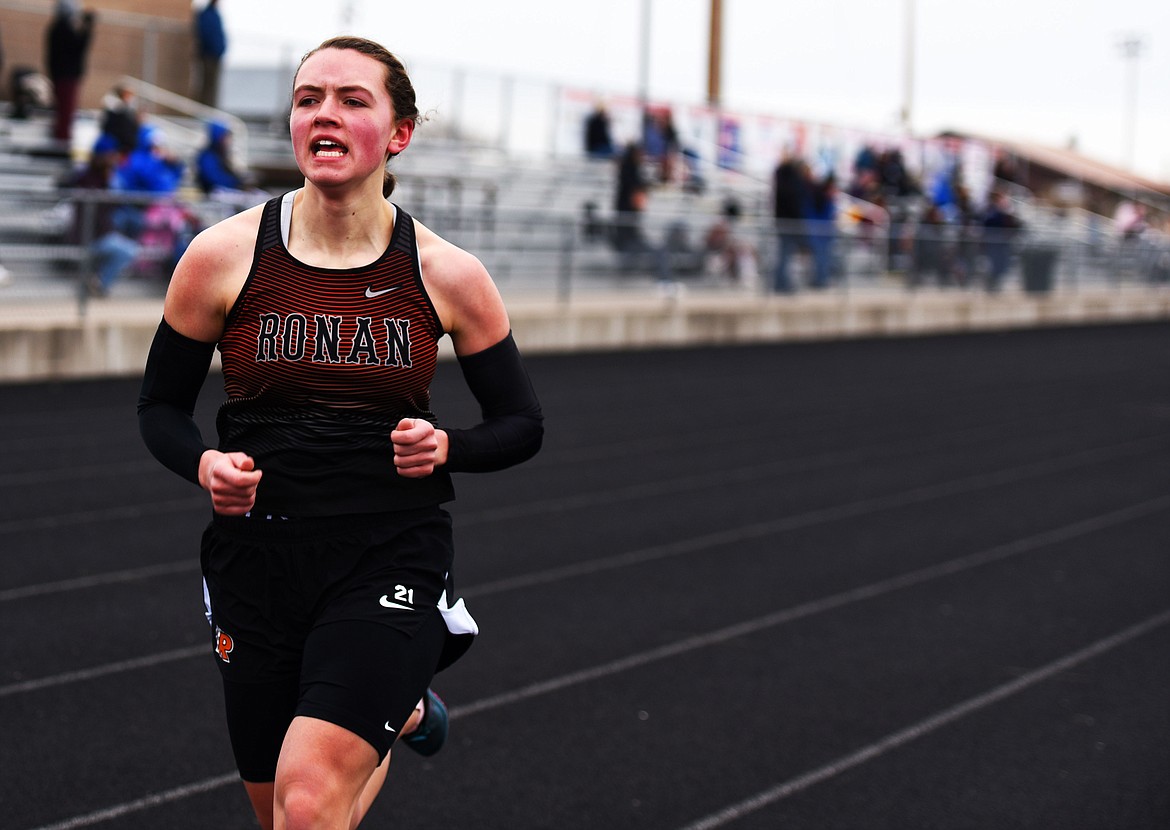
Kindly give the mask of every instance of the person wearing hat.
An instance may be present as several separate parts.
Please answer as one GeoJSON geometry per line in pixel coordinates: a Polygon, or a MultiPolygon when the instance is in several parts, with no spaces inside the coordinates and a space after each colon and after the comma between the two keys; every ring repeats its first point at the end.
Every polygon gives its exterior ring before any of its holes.
{"type": "Polygon", "coordinates": [[[231,131],[229,127],[218,122],[211,122],[208,127],[208,140],[206,145],[197,155],[195,172],[198,185],[205,195],[210,195],[214,192],[223,190],[234,191],[242,190],[245,186],[244,178],[235,171],[231,156],[231,131]]]}

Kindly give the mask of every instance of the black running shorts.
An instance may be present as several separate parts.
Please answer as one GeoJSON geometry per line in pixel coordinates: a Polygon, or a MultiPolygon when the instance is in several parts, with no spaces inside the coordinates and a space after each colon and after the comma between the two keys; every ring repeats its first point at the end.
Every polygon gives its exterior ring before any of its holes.
{"type": "Polygon", "coordinates": [[[293,716],[309,716],[337,724],[369,742],[383,759],[433,677],[448,635],[438,606],[453,559],[450,517],[439,507],[384,514],[304,519],[214,517],[203,536],[201,559],[211,617],[213,654],[223,679],[229,733],[242,779],[257,782],[273,780],[282,739],[293,716]]]}

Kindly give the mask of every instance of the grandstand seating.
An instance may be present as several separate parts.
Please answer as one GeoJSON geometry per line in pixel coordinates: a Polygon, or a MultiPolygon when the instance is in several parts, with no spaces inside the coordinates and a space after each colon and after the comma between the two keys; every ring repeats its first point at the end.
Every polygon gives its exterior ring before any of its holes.
{"type": "MultiPolygon", "coordinates": [[[[574,289],[653,283],[662,261],[650,256],[629,266],[607,242],[604,226],[611,220],[615,164],[586,158],[516,157],[495,149],[423,134],[391,167],[400,182],[393,198],[435,231],[480,256],[504,291],[565,291],[571,281],[574,289]]],[[[9,272],[4,298],[75,294],[88,257],[84,249],[66,240],[67,210],[58,184],[78,159],[63,155],[47,139],[47,113],[20,122],[0,116],[0,262],[9,272]]],[[[671,278],[704,279],[715,287],[727,287],[703,271],[702,237],[730,196],[744,209],[738,231],[760,252],[760,273],[768,273],[774,246],[768,183],[726,171],[705,171],[706,188],[700,193],[673,186],[655,188],[643,223],[648,237],[660,249],[670,240],[671,278]]],[[[1074,280],[1087,281],[1159,273],[1157,263],[1170,257],[1166,246],[1122,249],[1114,235],[1102,235],[1110,220],[1080,211],[1052,211],[1028,199],[1026,193],[1016,202],[1032,235],[1062,249],[1065,268],[1074,280]]],[[[843,227],[840,267],[847,279],[877,284],[902,268],[898,231],[887,223],[872,240],[862,238],[855,227],[843,227]]],[[[296,184],[297,176],[285,130],[266,121],[248,123],[247,163],[275,193],[296,184]]],[[[163,120],[175,152],[192,158],[204,133],[198,120],[170,116],[163,120]]],[[[189,183],[180,193],[209,223],[226,214],[224,205],[207,202],[189,183]]],[[[160,296],[166,277],[155,280],[123,280],[118,292],[160,296]]],[[[94,132],[94,112],[81,112],[77,132],[83,136],[94,132]]],[[[915,229],[915,204],[902,205],[906,232],[915,229]]]]}

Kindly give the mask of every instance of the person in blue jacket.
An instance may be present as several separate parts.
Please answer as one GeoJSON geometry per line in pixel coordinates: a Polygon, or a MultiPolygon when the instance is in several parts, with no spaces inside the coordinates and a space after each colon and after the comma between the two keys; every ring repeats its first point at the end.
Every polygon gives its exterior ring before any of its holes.
{"type": "Polygon", "coordinates": [[[152,125],[145,125],[140,128],[136,145],[118,170],[116,185],[119,189],[130,191],[169,194],[173,193],[178,189],[185,171],[185,163],[167,152],[165,136],[159,128],[152,125]]]}
{"type": "Polygon", "coordinates": [[[231,129],[225,125],[217,122],[211,122],[208,128],[208,143],[199,153],[196,159],[196,176],[198,185],[204,194],[209,195],[217,190],[241,190],[246,186],[243,178],[234,169],[231,157],[231,129]]]}
{"type": "Polygon", "coordinates": [[[186,163],[168,151],[163,131],[154,125],[145,125],[140,129],[137,145],[117,171],[113,183],[115,189],[131,193],[150,194],[152,199],[128,200],[119,213],[119,229],[127,235],[137,239],[141,246],[140,261],[156,263],[160,277],[168,274],[198,228],[198,218],[175,198],[183,179],[186,163]]]}
{"type": "Polygon", "coordinates": [[[807,243],[812,253],[813,269],[811,288],[824,289],[829,287],[833,276],[834,250],[837,235],[836,228],[837,213],[836,202],[837,189],[834,176],[830,172],[821,179],[813,183],[805,195],[804,222],[807,243]]]}
{"type": "Polygon", "coordinates": [[[227,41],[225,29],[218,7],[218,0],[209,0],[205,7],[195,16],[196,54],[196,75],[199,83],[196,93],[196,100],[209,107],[217,107],[221,64],[227,48],[227,41]]]}

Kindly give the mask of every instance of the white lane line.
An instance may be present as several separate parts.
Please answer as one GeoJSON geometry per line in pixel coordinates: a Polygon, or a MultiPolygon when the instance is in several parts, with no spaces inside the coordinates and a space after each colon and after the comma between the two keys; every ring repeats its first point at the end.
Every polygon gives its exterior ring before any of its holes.
{"type": "Polygon", "coordinates": [[[0,522],[0,534],[22,533],[31,531],[46,530],[83,524],[104,523],[140,518],[144,516],[162,513],[196,509],[200,506],[208,507],[207,497],[203,495],[152,503],[100,508],[91,510],[15,519],[0,522]]]}
{"type": "MultiPolygon", "coordinates": [[[[1170,505],[1170,497],[1146,502],[955,560],[926,568],[749,621],[587,669],[537,683],[450,709],[450,718],[457,719],[492,710],[649,664],[664,659],[720,643],[905,587],[916,585],[936,577],[954,574],[1159,511],[1170,505]]],[[[107,819],[177,800],[239,780],[233,772],[184,786],[35,830],[70,830],[99,823],[107,819]]],[[[201,648],[190,650],[193,656],[206,649],[201,648]]]]}
{"type": "Polygon", "coordinates": [[[755,812],[898,748],[960,719],[1016,694],[1170,623],[1170,609],[1019,677],[1012,681],[964,701],[818,768],[786,781],[685,826],[682,830],[713,830],[755,812]]]}
{"type": "MultiPolygon", "coordinates": [[[[1016,467],[905,491],[903,495],[919,493],[918,500],[943,496],[1057,472],[1096,462],[1150,451],[1150,447],[1165,442],[1165,436],[1155,435],[1082,451],[1016,467]]],[[[712,486],[711,478],[688,477],[678,481],[611,489],[562,498],[538,500],[508,507],[501,507],[465,514],[456,521],[458,527],[599,506],[629,499],[712,486]]],[[[206,497],[201,494],[185,499],[177,499],[145,505],[126,506],[0,521],[0,535],[138,518],[148,514],[179,511],[206,505],[206,497]]],[[[742,480],[750,480],[753,474],[745,473],[742,480]]]]}
{"type": "Polygon", "coordinates": [[[211,653],[210,644],[201,645],[172,650],[125,661],[121,661],[51,676],[14,683],[0,687],[0,698],[93,679],[113,674],[147,668],[211,653]]]}
{"type": "MultiPolygon", "coordinates": [[[[1134,505],[967,555],[808,602],[737,624],[556,678],[544,681],[450,710],[451,717],[487,710],[615,674],[711,645],[717,644],[938,578],[951,575],[1141,518],[1170,508],[1170,495],[1134,505]]],[[[75,682],[195,656],[206,649],[203,645],[121,662],[0,687],[0,697],[75,682]]]]}
{"type": "MultiPolygon", "coordinates": [[[[1015,680],[962,702],[828,764],[773,787],[686,826],[681,830],[709,830],[720,827],[869,761],[953,722],[1127,643],[1170,622],[1170,611],[1165,611],[1138,624],[1021,676],[1015,680]]],[[[38,827],[32,830],[76,830],[226,786],[238,781],[238,774],[234,772],[213,777],[52,824],[38,827]]],[[[459,715],[464,716],[515,701],[498,695],[490,706],[471,704],[457,710],[459,715]]],[[[564,687],[547,684],[550,691],[564,687]]],[[[451,718],[456,716],[456,710],[451,710],[451,718]]]]}
{"type": "Polygon", "coordinates": [[[994,547],[966,556],[923,568],[785,609],[750,620],[548,680],[539,682],[472,703],[449,709],[452,718],[497,708],[594,680],[603,678],[702,648],[715,645],[886,594],[1019,555],[1029,551],[1074,538],[1166,509],[1170,504],[1169,496],[1141,503],[1124,509],[994,547]]]}
{"type": "Polygon", "coordinates": [[[233,772],[148,796],[132,801],[49,825],[44,825],[34,830],[75,830],[79,828],[87,827],[216,789],[240,781],[239,775],[233,772]]]}
{"type": "MultiPolygon", "coordinates": [[[[596,559],[505,578],[468,587],[461,592],[467,599],[548,584],[575,577],[595,574],[687,554],[711,547],[736,543],[823,524],[923,502],[939,497],[964,493],[988,485],[984,475],[945,483],[808,511],[775,519],[735,527],[677,541],[626,552],[606,558],[596,559]]],[[[1170,498],[1163,497],[1086,520],[1090,523],[1102,520],[1113,523],[1111,517],[1117,515],[1126,516],[1131,509],[1141,513],[1158,511],[1170,506],[1170,498]]],[[[1084,521],[1066,527],[1076,533],[1083,532],[1078,529],[1084,521]]]]}
{"type": "MultiPolygon", "coordinates": [[[[1149,453],[1152,447],[1167,443],[1167,435],[1160,434],[1082,450],[1059,456],[933,484],[921,486],[890,495],[894,506],[965,493],[980,489],[1052,474],[1104,461],[1149,453]]],[[[469,513],[455,520],[457,529],[463,524],[502,521],[621,503],[633,498],[709,488],[717,484],[733,482],[737,475],[730,473],[716,480],[696,476],[538,500],[469,513]]],[[[855,505],[885,505],[888,501],[880,496],[825,509],[829,511],[849,508],[855,505]]],[[[742,480],[751,480],[753,468],[747,468],[742,480]]],[[[772,467],[773,462],[761,466],[772,467]]]]}
{"type": "Polygon", "coordinates": [[[138,581],[155,577],[198,571],[200,567],[198,559],[193,556],[187,559],[137,568],[108,572],[70,579],[0,590],[0,602],[22,599],[127,582],[138,581]]]}
{"type": "MultiPolygon", "coordinates": [[[[617,555],[608,559],[596,560],[498,580],[471,588],[464,596],[480,596],[544,584],[680,555],[714,545],[725,544],[855,516],[953,494],[987,485],[1053,471],[1053,462],[1063,469],[1068,458],[1074,459],[1073,465],[1101,459],[1101,449],[1095,448],[1071,456],[991,473],[913,489],[881,498],[867,499],[728,530],[688,540],[617,555]]],[[[511,508],[480,511],[458,519],[459,528],[488,522],[587,507],[695,488],[698,482],[711,487],[712,479],[686,477],[654,485],[641,485],[563,499],[543,500],[511,508]]],[[[181,563],[126,570],[74,579],[19,587],[0,591],[0,602],[138,580],[196,569],[194,556],[188,566],[181,563]]],[[[0,522],[0,533],[44,529],[116,518],[137,518],[152,512],[167,512],[203,504],[202,497],[110,510],[0,522]]],[[[723,478],[728,480],[752,480],[783,465],[772,462],[723,478]]],[[[832,453],[803,460],[816,468],[832,457],[832,453]]],[[[1133,451],[1134,441],[1103,449],[1111,452],[1118,447],[1133,451]]],[[[784,469],[800,468],[804,462],[799,460],[784,469]]],[[[1139,439],[1136,443],[1141,448],[1148,439],[1139,439]]]]}

